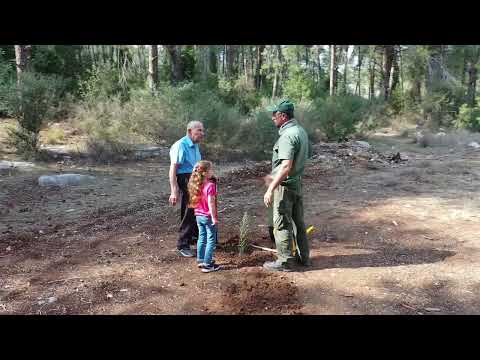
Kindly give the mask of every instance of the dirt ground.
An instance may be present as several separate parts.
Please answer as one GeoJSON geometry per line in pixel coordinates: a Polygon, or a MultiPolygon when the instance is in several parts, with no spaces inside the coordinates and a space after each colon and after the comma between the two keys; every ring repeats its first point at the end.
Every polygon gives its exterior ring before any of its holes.
{"type": "Polygon", "coordinates": [[[106,166],[76,162],[62,163],[39,163],[30,170],[3,171],[0,176],[0,314],[480,314],[480,246],[479,199],[480,171],[479,152],[473,149],[421,148],[402,137],[379,133],[367,140],[382,153],[399,151],[406,161],[375,166],[367,157],[328,158],[320,151],[307,167],[304,182],[305,221],[317,229],[310,235],[312,268],[290,273],[270,273],[262,269],[263,262],[274,259],[273,253],[256,250],[240,258],[235,247],[238,236],[238,227],[245,210],[251,215],[250,240],[258,245],[272,247],[265,222],[266,210],[262,203],[264,190],[260,177],[268,171],[268,164],[258,164],[245,170],[243,164],[218,165],[220,198],[219,244],[215,260],[224,267],[222,271],[205,275],[196,268],[194,259],[179,257],[175,250],[179,209],[168,206],[168,159],[152,159],[106,166]],[[96,177],[95,184],[65,188],[40,188],[37,183],[38,176],[58,172],[87,173],[96,177]]]}

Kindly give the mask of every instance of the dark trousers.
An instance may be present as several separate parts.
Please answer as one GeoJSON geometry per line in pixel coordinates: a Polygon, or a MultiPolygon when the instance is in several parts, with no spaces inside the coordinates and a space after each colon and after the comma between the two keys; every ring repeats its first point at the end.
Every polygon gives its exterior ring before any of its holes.
{"type": "Polygon", "coordinates": [[[198,237],[198,228],[195,215],[194,214],[194,209],[188,207],[189,198],[188,189],[188,183],[191,174],[178,174],[177,177],[177,182],[179,187],[181,199],[181,209],[179,235],[177,246],[178,249],[189,249],[190,245],[194,243],[193,237],[198,237]]]}

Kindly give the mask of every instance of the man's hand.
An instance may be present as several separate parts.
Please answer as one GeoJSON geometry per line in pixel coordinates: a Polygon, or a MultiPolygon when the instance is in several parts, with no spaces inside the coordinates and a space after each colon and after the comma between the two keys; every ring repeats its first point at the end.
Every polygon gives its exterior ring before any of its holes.
{"type": "Polygon", "coordinates": [[[170,167],[169,173],[169,177],[171,192],[171,194],[169,198],[169,203],[173,206],[175,206],[178,200],[179,196],[179,192],[177,180],[176,175],[178,164],[174,163],[172,163],[170,167]]]}
{"type": "Polygon", "coordinates": [[[212,218],[212,222],[213,226],[219,225],[218,224],[218,219],[216,218],[212,218]]]}
{"type": "Polygon", "coordinates": [[[266,192],[264,196],[264,203],[266,207],[268,207],[272,204],[273,196],[273,191],[269,188],[266,192]]]}
{"type": "Polygon", "coordinates": [[[175,206],[178,200],[179,195],[178,192],[179,191],[174,191],[176,192],[172,192],[169,198],[169,203],[173,206],[175,206]]]}
{"type": "Polygon", "coordinates": [[[282,160],[279,171],[272,178],[272,175],[268,175],[264,177],[265,182],[269,182],[268,188],[264,196],[264,203],[268,208],[272,204],[273,200],[273,192],[279,185],[288,175],[293,165],[293,160],[282,160]]]}

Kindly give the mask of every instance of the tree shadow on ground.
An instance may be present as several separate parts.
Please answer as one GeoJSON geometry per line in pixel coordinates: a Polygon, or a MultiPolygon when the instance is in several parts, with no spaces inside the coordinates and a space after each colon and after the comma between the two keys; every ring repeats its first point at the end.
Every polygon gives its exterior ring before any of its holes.
{"type": "MultiPolygon", "coordinates": [[[[333,268],[350,268],[373,267],[385,267],[409,265],[426,264],[443,261],[447,258],[456,254],[455,251],[431,249],[412,249],[404,248],[385,248],[371,249],[372,253],[364,254],[338,255],[328,256],[312,256],[312,266],[299,271],[308,271],[319,270],[333,268]]],[[[360,246],[358,249],[367,249],[360,246]]]]}
{"type": "Polygon", "coordinates": [[[318,286],[313,286],[306,289],[309,294],[309,313],[317,308],[323,310],[329,307],[338,309],[331,314],[397,315],[464,315],[480,313],[480,301],[478,289],[480,283],[473,287],[469,297],[461,296],[455,291],[459,288],[451,280],[442,280],[430,281],[421,286],[413,286],[399,283],[389,280],[381,280],[376,287],[386,293],[386,297],[373,296],[354,294],[339,294],[337,290],[332,287],[318,286]]]}

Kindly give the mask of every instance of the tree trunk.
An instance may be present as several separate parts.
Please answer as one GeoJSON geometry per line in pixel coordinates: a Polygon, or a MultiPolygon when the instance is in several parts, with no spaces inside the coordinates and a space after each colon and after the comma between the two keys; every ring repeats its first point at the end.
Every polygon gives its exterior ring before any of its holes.
{"type": "Polygon", "coordinates": [[[23,73],[29,69],[29,65],[31,56],[31,45],[16,45],[14,46],[15,50],[16,66],[17,78],[17,82],[20,82],[21,77],[23,73]]]}
{"type": "Polygon", "coordinates": [[[426,81],[426,88],[428,92],[432,92],[437,85],[443,80],[443,45],[429,45],[430,55],[427,62],[426,81]]]}
{"type": "Polygon", "coordinates": [[[250,68],[250,77],[253,85],[255,86],[255,61],[254,57],[253,46],[249,46],[249,50],[250,68]]]}
{"type": "Polygon", "coordinates": [[[392,66],[392,71],[390,85],[390,90],[389,92],[390,96],[392,95],[398,85],[400,76],[399,58],[398,53],[399,55],[399,49],[398,49],[393,52],[392,66]]]}
{"type": "Polygon", "coordinates": [[[209,62],[209,72],[215,74],[217,74],[218,68],[218,60],[216,54],[216,48],[212,46],[208,46],[209,56],[210,61],[209,62]]]}
{"type": "Polygon", "coordinates": [[[399,71],[400,83],[401,93],[404,94],[404,83],[403,68],[402,51],[401,44],[399,47],[398,57],[399,65],[399,71]]]}
{"type": "Polygon", "coordinates": [[[281,47],[282,46],[278,45],[276,46],[277,52],[277,57],[278,63],[276,67],[275,66],[274,84],[273,82],[272,98],[276,98],[279,94],[280,92],[279,90],[280,86],[281,76],[283,68],[283,59],[281,47]]]}
{"type": "Polygon", "coordinates": [[[394,45],[384,45],[383,50],[383,61],[382,74],[383,84],[384,100],[388,100],[390,96],[390,82],[391,72],[393,64],[394,50],[394,45]]]}
{"type": "Polygon", "coordinates": [[[346,95],[347,95],[348,90],[347,81],[348,63],[348,53],[349,47],[348,45],[344,47],[345,53],[345,65],[343,77],[343,94],[346,95]]]}
{"type": "Polygon", "coordinates": [[[356,87],[355,92],[358,96],[361,96],[361,71],[363,59],[363,53],[361,47],[361,45],[359,45],[357,49],[358,52],[357,57],[358,55],[357,72],[357,83],[356,87]]]}
{"type": "Polygon", "coordinates": [[[245,83],[248,84],[249,82],[249,71],[247,71],[251,68],[248,65],[249,56],[248,58],[249,52],[246,50],[250,48],[248,45],[246,49],[244,45],[242,50],[243,56],[243,68],[245,72],[245,83]]]}
{"type": "Polygon", "coordinates": [[[263,63],[263,52],[265,48],[265,45],[258,45],[256,49],[257,51],[256,55],[257,59],[256,59],[255,80],[255,85],[256,89],[260,89],[263,84],[264,80],[263,74],[262,76],[261,74],[261,70],[263,63]]]}
{"type": "Polygon", "coordinates": [[[171,80],[174,85],[184,80],[185,76],[184,73],[184,69],[183,62],[181,56],[181,50],[178,45],[164,45],[169,55],[171,63],[171,80]]]}
{"type": "Polygon", "coordinates": [[[321,52],[320,47],[321,46],[317,45],[317,64],[318,78],[317,82],[320,83],[321,79],[321,52]]]}
{"type": "Polygon", "coordinates": [[[200,67],[202,81],[207,81],[210,73],[211,61],[210,54],[211,56],[210,47],[207,45],[200,45],[202,46],[198,46],[198,55],[200,67]]]}
{"type": "Polygon", "coordinates": [[[150,45],[149,52],[149,61],[148,78],[149,88],[152,93],[153,93],[157,90],[158,84],[158,45],[150,45]]]}
{"type": "Polygon", "coordinates": [[[477,75],[477,66],[476,62],[471,60],[468,64],[468,81],[467,100],[467,104],[472,108],[476,106],[476,84],[478,76],[477,75]]]}
{"type": "Polygon", "coordinates": [[[237,45],[227,45],[226,52],[226,75],[227,79],[233,79],[237,74],[238,67],[236,66],[237,50],[237,45]]]}
{"type": "Polygon", "coordinates": [[[227,45],[224,45],[223,51],[222,62],[222,73],[225,77],[226,75],[226,63],[227,49],[227,45]]]}
{"type": "Polygon", "coordinates": [[[336,79],[336,45],[330,45],[330,96],[334,96],[336,93],[336,88],[337,84],[336,79]]]}
{"type": "Polygon", "coordinates": [[[310,55],[309,57],[310,53],[309,55],[310,50],[309,46],[305,46],[305,57],[306,67],[308,70],[309,66],[309,61],[310,55]]]}
{"type": "Polygon", "coordinates": [[[466,75],[468,71],[468,65],[467,56],[464,56],[463,63],[463,67],[461,79],[461,84],[464,86],[466,86],[466,75]]]}
{"type": "Polygon", "coordinates": [[[115,64],[115,47],[112,45],[110,45],[110,54],[109,63],[110,65],[115,64]]]}
{"type": "Polygon", "coordinates": [[[375,61],[374,56],[376,54],[373,54],[373,55],[369,60],[369,100],[370,100],[374,99],[375,95],[375,61]]]}

